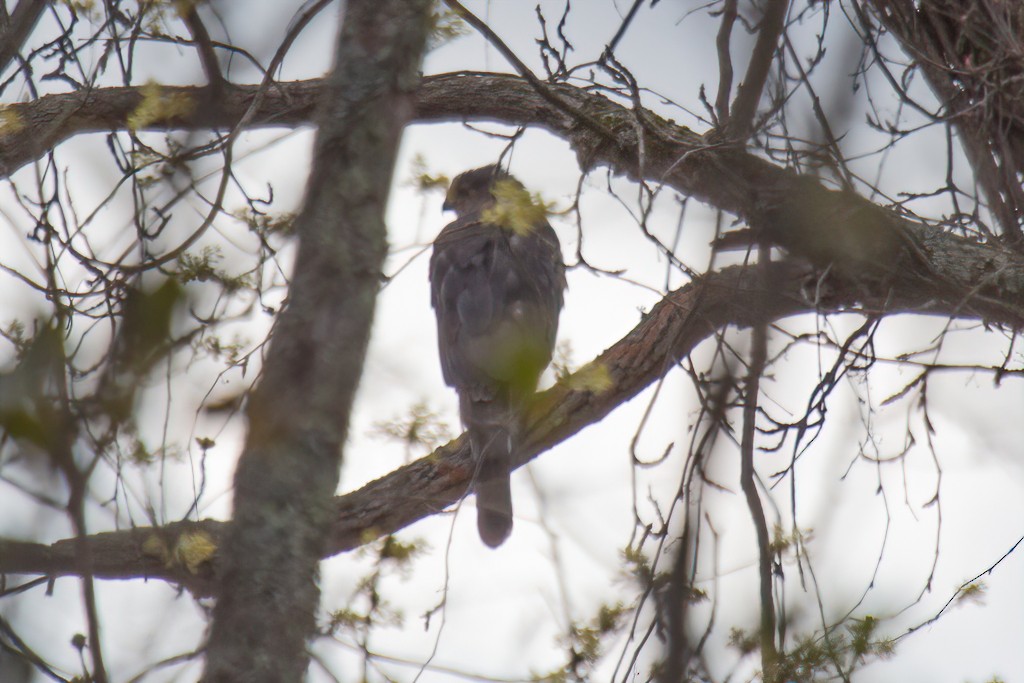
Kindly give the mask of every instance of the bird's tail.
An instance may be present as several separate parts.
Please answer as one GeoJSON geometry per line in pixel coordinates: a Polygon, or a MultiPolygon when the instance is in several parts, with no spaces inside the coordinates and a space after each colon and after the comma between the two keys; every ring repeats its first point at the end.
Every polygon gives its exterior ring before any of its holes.
{"type": "Polygon", "coordinates": [[[485,402],[467,401],[462,404],[462,416],[467,429],[476,466],[475,485],[479,534],[484,543],[493,548],[502,544],[509,536],[513,527],[510,479],[513,457],[519,436],[519,418],[514,410],[491,401],[485,402]]]}

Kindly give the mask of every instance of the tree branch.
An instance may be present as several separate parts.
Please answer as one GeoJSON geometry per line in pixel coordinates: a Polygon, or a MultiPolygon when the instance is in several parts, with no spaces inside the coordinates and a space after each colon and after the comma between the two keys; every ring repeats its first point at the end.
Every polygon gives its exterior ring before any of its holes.
{"type": "MultiPolygon", "coordinates": [[[[1024,235],[1021,224],[1024,219],[1024,191],[1018,178],[1024,170],[1024,113],[1021,73],[1024,69],[1024,14],[987,1],[941,0],[918,4],[909,0],[871,0],[866,4],[871,7],[878,23],[899,41],[940,101],[950,124],[956,127],[960,142],[1005,240],[1020,248],[1024,235]]],[[[858,4],[855,9],[868,36],[874,28],[858,4]]],[[[908,99],[900,89],[895,89],[902,99],[908,99]]]]}
{"type": "MultiPolygon", "coordinates": [[[[566,108],[543,97],[524,79],[506,74],[454,73],[423,78],[417,93],[414,118],[418,122],[486,120],[543,128],[569,142],[585,170],[602,164],[633,179],[657,182],[767,228],[761,236],[820,265],[841,264],[853,275],[904,280],[930,279],[942,296],[956,298],[975,313],[996,319],[1019,319],[1024,299],[1024,264],[1018,256],[993,244],[982,244],[907,220],[853,193],[825,189],[815,178],[800,176],[740,149],[722,146],[646,110],[639,119],[634,111],[600,95],[562,84],[544,84],[562,102],[602,121],[603,126],[614,133],[612,141],[578,122],[566,108]],[[638,152],[641,133],[646,151],[642,172],[638,152]],[[637,131],[637,120],[642,120],[647,130],[637,131]]],[[[31,102],[7,106],[7,134],[0,128],[0,171],[9,172],[72,135],[121,129],[143,97],[135,88],[115,88],[47,96],[31,102]]],[[[151,130],[229,128],[249,113],[248,127],[298,126],[310,123],[322,82],[312,81],[233,87],[218,101],[220,105],[150,123],[151,130]]],[[[164,88],[168,96],[201,98],[204,88],[164,88]]]]}
{"type": "Polygon", "coordinates": [[[715,112],[718,119],[717,126],[722,127],[726,126],[730,118],[729,103],[734,75],[730,49],[732,30],[738,15],[737,4],[738,0],[725,0],[721,15],[721,23],[716,38],[716,46],[719,65],[719,81],[715,103],[715,112]]]}
{"type": "MultiPolygon", "coordinates": [[[[762,503],[758,494],[754,461],[756,433],[756,421],[760,396],[760,380],[767,363],[768,324],[763,322],[752,326],[751,347],[747,373],[744,383],[742,414],[740,483],[756,534],[758,550],[758,567],[760,602],[760,626],[759,630],[763,676],[766,683],[782,683],[776,670],[778,663],[778,653],[775,643],[776,620],[774,599],[772,594],[774,573],[770,534],[762,503]]],[[[766,273],[770,270],[770,250],[761,246],[755,271],[759,274],[766,273]]]]}
{"type": "Polygon", "coordinates": [[[43,0],[21,0],[0,29],[0,72],[4,71],[17,56],[26,40],[49,3],[43,0]]]}
{"type": "Polygon", "coordinates": [[[774,55],[779,45],[779,39],[785,27],[785,22],[790,0],[764,0],[767,6],[759,23],[758,36],[743,82],[740,84],[726,131],[726,138],[744,142],[754,130],[754,121],[771,65],[774,63],[774,55]]]}
{"type": "Polygon", "coordinates": [[[219,94],[225,88],[225,80],[209,33],[196,8],[194,3],[183,6],[182,20],[188,29],[196,45],[198,55],[204,72],[211,90],[219,94]]]}
{"type": "MultiPolygon", "coordinates": [[[[1018,329],[1024,325],[1024,262],[1019,255],[991,244],[982,244],[906,220],[852,193],[833,191],[740,150],[716,146],[695,133],[645,111],[645,177],[742,216],[762,230],[762,236],[813,262],[828,266],[831,277],[819,283],[817,270],[794,261],[771,265],[771,289],[755,288],[756,277],[747,269],[733,268],[711,273],[666,297],[625,337],[587,367],[608,369],[612,385],[603,393],[585,389],[586,374],[577,374],[540,396],[524,458],[530,458],[600,419],[671,369],[676,361],[714,330],[728,325],[745,326],[803,312],[854,310],[874,316],[905,312],[977,319],[1018,329]],[[805,291],[820,292],[817,302],[807,301],[805,291]]],[[[602,96],[558,84],[559,96],[599,117],[616,135],[615,145],[595,135],[516,76],[461,73],[424,78],[417,94],[415,117],[420,122],[474,119],[540,126],[569,141],[585,169],[601,163],[635,179],[640,175],[635,113],[602,96]]],[[[470,471],[468,452],[459,440],[350,494],[337,498],[327,555],[351,549],[447,507],[465,493],[470,471]]],[[[94,576],[107,578],[156,577],[180,583],[199,593],[210,592],[210,561],[227,523],[205,521],[91,536],[94,576]]],[[[119,88],[46,97],[10,108],[29,126],[12,146],[33,144],[21,138],[62,140],[77,132],[118,129],[141,98],[134,90],[119,88]]],[[[309,122],[321,82],[270,84],[251,121],[251,126],[298,125],[309,122]]],[[[77,574],[69,540],[48,546],[0,541],[0,572],[51,575],[77,574]]],[[[245,112],[259,88],[240,85],[226,93],[218,108],[154,125],[162,128],[229,127],[245,112]]],[[[0,145],[0,158],[5,164],[24,152],[0,145]]],[[[167,89],[185,94],[202,89],[167,89]]]]}
{"type": "MultiPolygon", "coordinates": [[[[934,302],[930,287],[869,293],[856,286],[836,290],[810,266],[794,261],[772,263],[760,281],[755,267],[734,266],[709,274],[666,296],[626,336],[576,373],[539,395],[529,417],[528,438],[520,455],[520,465],[601,419],[675,367],[676,363],[716,330],[729,325],[742,328],[802,313],[849,310],[867,315],[924,312],[945,316],[956,315],[955,307],[934,302]],[[806,300],[806,291],[818,291],[820,298],[817,303],[806,300]],[[591,390],[607,372],[604,391],[591,390]]],[[[427,456],[334,500],[334,521],[324,555],[328,556],[351,550],[447,508],[465,494],[473,469],[467,441],[461,437],[427,456]]],[[[230,523],[207,520],[196,522],[178,522],[160,528],[101,533],[88,537],[94,545],[92,573],[98,578],[158,578],[183,585],[199,595],[209,594],[219,540],[230,523]]],[[[0,574],[78,575],[72,538],[49,545],[0,540],[0,574]]],[[[997,322],[1021,326],[1024,318],[997,322]]]]}

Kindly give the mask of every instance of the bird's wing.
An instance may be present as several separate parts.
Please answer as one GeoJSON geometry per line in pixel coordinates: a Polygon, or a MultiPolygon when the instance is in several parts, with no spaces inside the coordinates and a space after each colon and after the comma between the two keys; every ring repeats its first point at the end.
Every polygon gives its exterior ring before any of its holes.
{"type": "Polygon", "coordinates": [[[522,392],[532,392],[539,376],[550,360],[555,338],[564,285],[564,267],[554,231],[545,223],[526,235],[517,234],[493,224],[473,219],[460,219],[445,228],[436,240],[431,260],[432,302],[438,318],[440,355],[446,383],[461,390],[492,391],[494,384],[521,385],[522,392]]]}

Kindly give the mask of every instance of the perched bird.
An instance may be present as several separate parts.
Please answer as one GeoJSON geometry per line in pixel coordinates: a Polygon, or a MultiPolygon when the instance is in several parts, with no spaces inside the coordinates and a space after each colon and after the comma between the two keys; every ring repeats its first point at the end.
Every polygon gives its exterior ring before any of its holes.
{"type": "Polygon", "coordinates": [[[458,218],[443,229],[434,242],[430,264],[431,302],[437,317],[439,350],[444,380],[459,393],[461,418],[469,436],[476,469],[474,481],[480,538],[490,547],[498,547],[509,535],[513,526],[509,472],[521,440],[523,411],[536,390],[539,377],[551,360],[566,281],[559,241],[545,217],[544,208],[533,201],[521,183],[495,165],[462,173],[451,182],[443,209],[456,211],[458,218]]]}

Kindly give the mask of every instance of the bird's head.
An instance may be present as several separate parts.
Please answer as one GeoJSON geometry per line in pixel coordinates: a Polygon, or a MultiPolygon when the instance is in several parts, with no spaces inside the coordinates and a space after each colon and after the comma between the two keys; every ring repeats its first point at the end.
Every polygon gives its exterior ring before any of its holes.
{"type": "Polygon", "coordinates": [[[443,211],[452,210],[461,215],[481,210],[494,201],[491,190],[495,182],[502,180],[512,180],[511,176],[498,166],[494,164],[465,172],[455,177],[450,186],[443,205],[443,211]]]}

